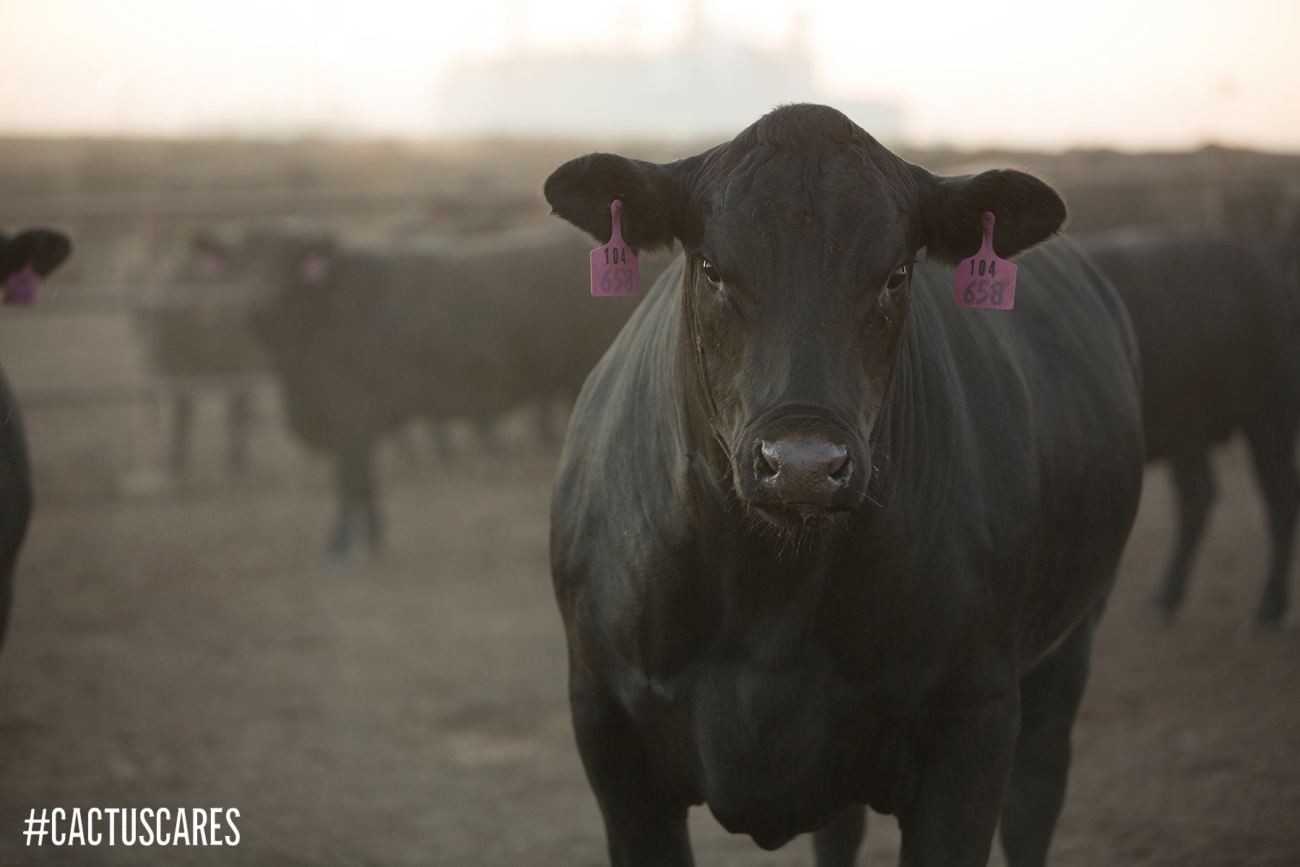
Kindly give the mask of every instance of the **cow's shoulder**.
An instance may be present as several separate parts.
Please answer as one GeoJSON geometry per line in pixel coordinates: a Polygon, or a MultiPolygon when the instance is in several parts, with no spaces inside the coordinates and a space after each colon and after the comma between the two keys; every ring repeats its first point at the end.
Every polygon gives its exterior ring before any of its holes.
{"type": "MultiPolygon", "coordinates": [[[[675,288],[683,273],[680,261],[664,273],[585,382],[572,415],[552,497],[552,559],[558,582],[563,574],[578,580],[587,572],[599,572],[609,563],[636,570],[639,563],[664,562],[667,550],[678,547],[689,534],[689,516],[682,502],[685,475],[694,472],[689,452],[680,449],[685,437],[678,416],[684,404],[674,358],[679,315],[675,288]]],[[[590,304],[604,303],[606,299],[592,299],[590,304]]]]}

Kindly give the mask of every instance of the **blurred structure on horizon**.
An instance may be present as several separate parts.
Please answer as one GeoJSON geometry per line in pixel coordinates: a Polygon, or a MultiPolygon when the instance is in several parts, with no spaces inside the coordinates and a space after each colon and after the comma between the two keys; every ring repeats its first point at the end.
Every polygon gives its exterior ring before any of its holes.
{"type": "Polygon", "coordinates": [[[789,25],[786,46],[768,50],[737,38],[710,23],[703,0],[691,0],[685,38],[667,50],[645,52],[627,49],[626,33],[635,28],[634,20],[615,21],[610,42],[601,50],[555,52],[531,47],[524,32],[514,31],[505,57],[453,64],[442,76],[437,109],[440,135],[550,136],[584,135],[670,139],[729,137],[778,104],[793,102],[831,102],[875,137],[887,143],[899,142],[902,132],[902,112],[895,104],[857,99],[844,99],[823,92],[814,83],[814,60],[808,37],[809,15],[806,9],[796,10],[789,25]]]}

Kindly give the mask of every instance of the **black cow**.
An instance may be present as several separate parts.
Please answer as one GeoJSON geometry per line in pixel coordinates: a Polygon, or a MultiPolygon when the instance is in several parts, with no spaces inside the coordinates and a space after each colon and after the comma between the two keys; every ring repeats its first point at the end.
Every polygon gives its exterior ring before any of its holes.
{"type": "Polygon", "coordinates": [[[328,548],[332,558],[346,557],[359,531],[371,551],[382,545],[382,526],[371,463],[374,446],[381,436],[413,420],[469,419],[482,430],[508,410],[534,403],[549,409],[560,396],[573,397],[632,309],[632,303],[586,304],[578,295],[586,284],[586,243],[575,233],[549,230],[503,233],[454,245],[407,250],[348,250],[323,240],[301,241],[278,254],[281,289],[274,303],[256,316],[256,329],[268,347],[292,430],[306,443],[333,456],[341,506],[328,548]]]}
{"type": "Polygon", "coordinates": [[[610,237],[609,201],[624,201],[624,236],[636,248],[682,241],[686,254],[661,278],[585,384],[570,423],[552,503],[551,564],[569,645],[571,703],[578,747],[602,810],[613,864],[690,864],[687,806],[705,802],[723,826],[771,849],[812,830],[819,865],[850,865],[864,830],[864,805],[899,817],[904,865],[984,865],[998,821],[1011,867],[1042,864],[1065,790],[1072,723],[1084,688],[1092,636],[1137,506],[1143,463],[1136,351],[1122,302],[1108,282],[1066,241],[1057,242],[1022,259],[1015,312],[956,309],[952,272],[936,266],[976,253],[983,211],[996,214],[995,249],[1009,257],[1054,235],[1066,215],[1060,197],[1041,181],[1013,170],[941,178],[898,158],[833,108],[795,104],[775,110],[725,144],[665,166],[599,153],[568,162],[549,177],[544,190],[556,213],[598,238],[610,237]]]}
{"type": "Polygon", "coordinates": [[[231,473],[238,476],[246,470],[253,390],[248,378],[267,371],[267,359],[248,327],[249,309],[271,289],[260,283],[261,274],[256,267],[266,242],[257,234],[237,244],[229,244],[205,231],[196,235],[170,286],[139,312],[152,369],[169,385],[171,430],[168,464],[173,480],[182,481],[190,475],[195,394],[201,389],[217,389],[226,405],[227,429],[226,463],[231,473]]]}
{"type": "Polygon", "coordinates": [[[1128,231],[1090,239],[1083,247],[1118,288],[1128,305],[1141,351],[1147,460],[1169,462],[1180,512],[1177,540],[1154,603],[1163,616],[1170,619],[1182,603],[1195,550],[1216,492],[1209,456],[1212,447],[1240,430],[1245,435],[1268,513],[1272,542],[1271,561],[1255,616],[1260,625],[1276,628],[1283,622],[1287,607],[1288,576],[1300,504],[1300,479],[1294,455],[1300,422],[1300,274],[1285,250],[1271,251],[1220,237],[1171,236],[1150,231],[1128,231]]]}
{"type": "MultiPolygon", "coordinates": [[[[0,644],[3,644],[12,600],[12,584],[18,554],[24,539],[33,504],[29,461],[21,415],[14,395],[0,368],[0,644]]],[[[10,238],[0,231],[0,285],[21,274],[30,284],[46,277],[66,259],[72,250],[70,240],[60,232],[43,229],[30,229],[10,238]]]]}

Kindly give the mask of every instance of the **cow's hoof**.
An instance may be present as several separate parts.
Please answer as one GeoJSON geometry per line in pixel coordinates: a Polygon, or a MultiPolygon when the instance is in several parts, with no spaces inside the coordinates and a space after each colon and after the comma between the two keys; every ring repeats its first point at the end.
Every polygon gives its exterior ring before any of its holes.
{"type": "Polygon", "coordinates": [[[1169,627],[1175,624],[1179,604],[1170,602],[1162,596],[1155,596],[1150,603],[1150,608],[1158,624],[1163,627],[1169,627]]]}
{"type": "Polygon", "coordinates": [[[1296,631],[1296,621],[1283,609],[1274,610],[1262,609],[1256,613],[1254,623],[1256,630],[1262,633],[1277,635],[1296,631]]]}
{"type": "Polygon", "coordinates": [[[332,546],[325,551],[324,558],[325,566],[332,571],[343,571],[349,569],[355,564],[357,558],[352,548],[340,548],[332,546]]]}

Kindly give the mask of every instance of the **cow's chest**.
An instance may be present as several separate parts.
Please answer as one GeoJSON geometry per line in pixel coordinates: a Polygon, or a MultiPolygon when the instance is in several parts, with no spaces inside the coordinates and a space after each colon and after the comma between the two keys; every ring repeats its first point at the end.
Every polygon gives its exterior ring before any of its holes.
{"type": "Polygon", "coordinates": [[[850,803],[869,803],[886,810],[897,795],[905,764],[904,728],[894,716],[886,697],[837,673],[829,658],[815,651],[776,661],[715,654],[698,659],[679,676],[646,690],[636,711],[646,734],[696,800],[704,802],[727,829],[774,843],[819,827],[850,803]]]}

